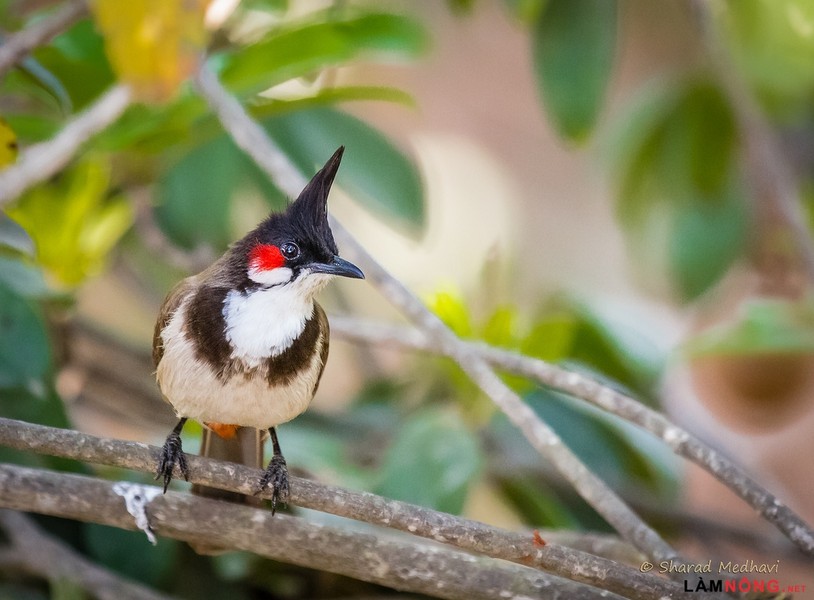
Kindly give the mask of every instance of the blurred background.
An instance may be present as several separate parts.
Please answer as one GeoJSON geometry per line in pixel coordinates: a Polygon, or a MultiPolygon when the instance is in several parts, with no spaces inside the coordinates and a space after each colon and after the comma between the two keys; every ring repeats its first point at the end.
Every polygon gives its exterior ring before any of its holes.
{"type": "MultiPolygon", "coordinates": [[[[0,216],[0,410],[3,416],[160,445],[176,419],[155,386],[149,348],[158,306],[176,281],[204,267],[286,198],[235,147],[186,80],[205,48],[210,65],[307,177],[342,143],[347,149],[330,209],[367,249],[461,335],[584,371],[658,409],[740,464],[809,522],[814,517],[814,325],[810,207],[814,158],[814,0],[735,0],[694,4],[685,0],[450,0],[446,2],[265,0],[176,2],[96,0],[90,13],[4,75],[0,89],[0,165],[13,165],[16,153],[50,137],[118,80],[135,85],[140,101],[92,141],[59,176],[31,189],[0,216]]],[[[610,531],[453,364],[443,359],[348,342],[334,334],[327,369],[311,410],[279,430],[288,463],[296,474],[460,514],[502,527],[610,531]]],[[[781,561],[780,582],[814,586],[810,567],[775,531],[704,471],[682,462],[650,435],[573,399],[507,374],[506,379],[586,463],[683,551],[698,559],[781,561]]],[[[152,549],[142,534],[42,518],[49,529],[107,567],[182,597],[363,597],[386,592],[369,585],[239,554],[200,558],[183,544],[164,539],[152,549]]],[[[371,286],[339,281],[322,295],[329,314],[404,322],[371,286]]],[[[0,1],[2,35],[33,25],[60,7],[59,1],[0,1]]],[[[4,573],[0,597],[55,597],[59,586],[4,573]]],[[[0,449],[2,460],[86,472],[91,467],[0,449]]],[[[195,452],[201,430],[187,427],[184,447],[195,452]]],[[[97,468],[105,476],[133,479],[139,475],[97,468]]]]}

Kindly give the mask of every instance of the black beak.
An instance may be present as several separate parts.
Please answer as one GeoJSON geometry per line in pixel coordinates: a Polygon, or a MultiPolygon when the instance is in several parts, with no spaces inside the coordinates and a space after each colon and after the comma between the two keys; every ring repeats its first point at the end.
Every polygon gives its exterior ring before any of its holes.
{"type": "Polygon", "coordinates": [[[351,278],[361,279],[365,278],[364,273],[354,264],[335,255],[329,263],[313,263],[307,266],[312,273],[320,273],[351,278]]]}

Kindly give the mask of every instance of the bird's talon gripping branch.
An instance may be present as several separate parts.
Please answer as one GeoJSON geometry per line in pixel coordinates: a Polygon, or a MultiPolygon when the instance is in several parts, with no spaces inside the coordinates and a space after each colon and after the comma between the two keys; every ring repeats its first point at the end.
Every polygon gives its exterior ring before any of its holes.
{"type": "Polygon", "coordinates": [[[259,484],[258,494],[270,487],[272,488],[272,516],[276,511],[278,501],[286,506],[290,497],[287,465],[285,459],[280,455],[275,455],[272,458],[264,474],[261,478],[259,484]]]}
{"type": "Polygon", "coordinates": [[[163,490],[165,494],[169,484],[173,477],[174,468],[177,464],[181,473],[186,481],[190,480],[186,458],[182,448],[180,433],[186,420],[182,418],[166,439],[160,454],[155,479],[158,480],[163,478],[163,490]]]}

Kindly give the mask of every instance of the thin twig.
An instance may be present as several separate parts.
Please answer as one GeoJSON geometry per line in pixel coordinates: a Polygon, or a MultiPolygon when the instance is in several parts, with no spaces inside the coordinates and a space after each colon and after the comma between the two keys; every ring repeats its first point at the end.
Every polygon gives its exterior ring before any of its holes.
{"type": "Polygon", "coordinates": [[[73,24],[87,13],[87,6],[83,0],[71,0],[50,16],[28,27],[5,38],[0,46],[0,78],[18,62],[34,49],[46,43],[73,24]]]}
{"type": "Polygon", "coordinates": [[[120,600],[124,598],[135,600],[169,600],[169,596],[164,595],[135,582],[128,581],[116,574],[89,561],[63,542],[47,534],[29,518],[23,514],[7,510],[0,510],[0,523],[11,545],[3,549],[7,551],[2,567],[13,567],[15,571],[37,576],[47,580],[64,579],[75,583],[99,600],[120,600]]]}
{"type": "MultiPolygon", "coordinates": [[[[468,554],[433,545],[333,527],[282,514],[272,516],[270,511],[173,492],[163,495],[156,486],[140,486],[141,498],[152,498],[145,507],[150,529],[160,535],[195,543],[215,544],[219,547],[247,551],[272,559],[335,573],[402,590],[456,600],[506,598],[505,591],[514,597],[589,598],[614,597],[609,593],[522,566],[468,554]]],[[[13,508],[132,529],[137,528],[134,519],[128,512],[122,497],[115,492],[115,483],[84,476],[0,464],[0,503],[13,508]]]]}
{"type": "MultiPolygon", "coordinates": [[[[486,362],[464,344],[405,286],[378,263],[336,219],[332,219],[332,228],[339,245],[364,271],[368,280],[394,305],[431,337],[448,355],[456,360],[460,366],[524,434],[534,448],[551,463],[591,506],[627,540],[655,561],[680,560],[676,551],[653,529],[637,516],[609,486],[587,468],[550,427],[541,420],[531,408],[500,379],[486,362]]],[[[253,159],[281,190],[294,198],[307,182],[285,155],[246,112],[237,100],[224,89],[213,72],[204,65],[196,76],[197,87],[237,145],[253,159]]]]}
{"type": "Polygon", "coordinates": [[[109,90],[84,111],[75,117],[52,139],[30,147],[24,152],[16,163],[0,172],[0,208],[16,199],[28,189],[34,185],[49,178],[58,172],[68,163],[87,140],[104,129],[117,120],[131,102],[131,92],[127,86],[119,84],[109,90]]]}
{"type": "MultiPolygon", "coordinates": [[[[814,555],[814,532],[806,522],[753,479],[742,468],[688,432],[670,422],[665,416],[618,391],[603,385],[583,375],[531,357],[476,342],[461,342],[497,368],[523,376],[587,402],[636,425],[663,440],[673,452],[698,464],[727,486],[796,544],[805,554],[814,555]]],[[[344,318],[333,315],[330,320],[332,333],[349,340],[403,347],[435,353],[445,353],[419,330],[401,326],[388,325],[354,318],[344,318]]]]}
{"type": "MultiPolygon", "coordinates": [[[[552,573],[630,597],[644,599],[678,594],[678,587],[673,583],[612,561],[559,545],[555,533],[548,537],[546,546],[539,548],[531,534],[512,533],[474,521],[364,492],[356,492],[299,478],[291,477],[291,504],[410,533],[483,555],[543,569],[552,573]]],[[[0,444],[11,448],[152,473],[160,449],[141,443],[101,438],[78,432],[0,418],[0,444]]],[[[260,472],[243,466],[190,455],[188,459],[190,482],[249,495],[255,492],[260,472]]],[[[606,547],[607,541],[600,539],[589,550],[601,551],[606,547]]],[[[637,560],[637,556],[626,553],[623,558],[637,560]]]]}

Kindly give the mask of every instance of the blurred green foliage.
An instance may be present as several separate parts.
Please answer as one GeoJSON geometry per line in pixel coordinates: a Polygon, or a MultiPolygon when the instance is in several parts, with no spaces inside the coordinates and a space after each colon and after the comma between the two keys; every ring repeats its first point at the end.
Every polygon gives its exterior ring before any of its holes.
{"type": "Polygon", "coordinates": [[[743,314],[735,321],[718,325],[690,339],[683,347],[683,351],[694,357],[706,355],[793,354],[814,354],[814,309],[809,302],[789,302],[784,300],[767,298],[752,299],[741,307],[743,314]]]}
{"type": "Polygon", "coordinates": [[[721,23],[734,50],[733,56],[740,71],[748,80],[766,109],[775,117],[787,123],[798,123],[810,119],[812,98],[814,98],[814,72],[811,68],[811,62],[814,57],[814,38],[811,27],[814,22],[814,4],[809,0],[778,0],[774,2],[764,2],[760,0],[727,0],[726,9],[720,12],[721,23]]]}
{"type": "Polygon", "coordinates": [[[106,259],[115,245],[131,225],[133,217],[130,203],[121,196],[109,197],[110,181],[110,170],[104,159],[90,157],[79,163],[56,182],[33,188],[8,211],[9,216],[33,236],[38,262],[60,283],[71,286],[78,285],[90,276],[100,272],[106,259]]]}
{"type": "Polygon", "coordinates": [[[614,168],[618,181],[617,211],[634,253],[651,273],[666,273],[680,299],[693,300],[714,285],[741,255],[749,225],[749,208],[738,158],[737,133],[732,110],[714,82],[707,78],[690,78],[644,90],[639,99],[617,125],[613,145],[616,155],[614,168]]]}
{"type": "MultiPolygon", "coordinates": [[[[617,4],[615,0],[548,0],[541,9],[532,30],[535,73],[543,103],[554,126],[561,136],[575,142],[584,141],[590,134],[596,124],[610,78],[615,53],[617,4]]],[[[518,5],[517,10],[530,10],[518,5]]]]}
{"type": "Polygon", "coordinates": [[[478,440],[453,411],[445,413],[429,409],[416,414],[401,425],[383,458],[381,478],[373,491],[384,496],[398,498],[420,505],[455,514],[461,513],[470,487],[480,472],[482,457],[478,440]]]}

